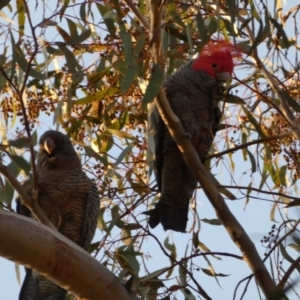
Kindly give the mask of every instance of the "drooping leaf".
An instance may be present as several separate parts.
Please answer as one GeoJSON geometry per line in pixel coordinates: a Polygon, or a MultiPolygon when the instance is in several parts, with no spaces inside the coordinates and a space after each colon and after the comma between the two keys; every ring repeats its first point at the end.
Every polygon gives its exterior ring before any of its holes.
{"type": "Polygon", "coordinates": [[[201,219],[201,221],[207,223],[211,225],[218,225],[216,226],[222,225],[222,224],[219,219],[211,219],[203,218],[205,219],[201,219]]]}
{"type": "Polygon", "coordinates": [[[30,171],[31,167],[29,163],[26,161],[24,157],[16,155],[10,155],[10,157],[24,172],[28,175],[30,171]]]}
{"type": "MultiPolygon", "coordinates": [[[[291,263],[294,263],[295,260],[290,256],[286,250],[285,246],[281,243],[280,242],[279,247],[280,251],[282,255],[285,259],[291,263]]],[[[300,272],[300,267],[298,263],[296,267],[296,268],[298,272],[299,274],[300,272]]]]}
{"type": "Polygon", "coordinates": [[[72,105],[76,105],[92,103],[93,101],[97,101],[101,100],[106,97],[110,97],[114,95],[118,90],[117,88],[109,87],[108,87],[92,95],[89,95],[85,97],[81,98],[77,100],[72,101],[72,105]]]}
{"type": "Polygon", "coordinates": [[[206,27],[201,13],[200,14],[200,10],[196,15],[196,21],[199,33],[199,34],[201,38],[202,43],[205,44],[209,41],[210,38],[206,27]]]}
{"type": "Polygon", "coordinates": [[[220,273],[216,273],[209,269],[201,268],[202,271],[207,275],[215,277],[226,277],[231,276],[226,274],[220,273]]]}
{"type": "Polygon", "coordinates": [[[25,22],[26,18],[25,9],[24,5],[27,5],[26,3],[24,4],[23,1],[19,0],[17,0],[17,11],[19,32],[19,39],[21,39],[24,35],[25,26],[25,22]]]}
{"type": "MultiPolygon", "coordinates": [[[[166,249],[170,251],[170,255],[172,259],[176,259],[177,255],[176,248],[175,244],[171,243],[169,243],[169,238],[167,237],[164,241],[164,245],[166,249]]],[[[166,278],[169,278],[171,275],[173,271],[173,267],[172,269],[171,267],[166,276],[166,278]]],[[[170,260],[171,265],[173,265],[173,260],[171,259],[170,260]]]]}
{"type": "Polygon", "coordinates": [[[148,103],[152,102],[153,100],[156,96],[161,85],[163,81],[164,75],[164,73],[162,69],[159,65],[156,65],[153,72],[152,73],[142,101],[142,106],[145,111],[147,108],[148,103]]]}
{"type": "Polygon", "coordinates": [[[112,38],[115,38],[116,30],[115,23],[113,18],[104,18],[104,15],[109,12],[114,12],[111,7],[106,7],[106,6],[101,4],[98,2],[96,2],[96,5],[100,13],[103,18],[105,24],[112,38]]]}

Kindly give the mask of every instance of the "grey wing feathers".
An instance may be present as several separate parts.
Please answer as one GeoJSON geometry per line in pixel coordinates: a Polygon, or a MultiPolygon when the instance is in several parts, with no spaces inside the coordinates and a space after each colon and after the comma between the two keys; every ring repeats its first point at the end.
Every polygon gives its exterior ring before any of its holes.
{"type": "Polygon", "coordinates": [[[66,296],[67,291],[57,285],[45,277],[29,269],[26,269],[26,274],[19,296],[19,300],[64,300],[66,296]]]}

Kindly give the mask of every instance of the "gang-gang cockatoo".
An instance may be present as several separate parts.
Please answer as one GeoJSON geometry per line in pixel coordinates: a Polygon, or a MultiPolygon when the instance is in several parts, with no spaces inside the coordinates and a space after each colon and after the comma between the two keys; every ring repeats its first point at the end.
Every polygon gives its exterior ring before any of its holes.
{"type": "MultiPolygon", "coordinates": [[[[173,111],[178,117],[186,133],[202,161],[205,159],[210,149],[222,115],[218,105],[220,97],[214,97],[214,91],[224,82],[231,78],[234,67],[233,57],[240,55],[238,51],[232,44],[224,40],[212,41],[203,48],[198,57],[184,65],[164,81],[164,86],[167,99],[173,111]]],[[[158,112],[154,101],[149,107],[148,114],[148,131],[151,136],[155,146],[154,163],[154,169],[159,190],[161,195],[154,209],[149,211],[149,226],[154,229],[160,222],[165,230],[172,230],[185,233],[188,217],[189,202],[197,185],[197,181],[185,163],[183,157],[158,112]]]]}
{"type": "MultiPolygon", "coordinates": [[[[38,196],[37,201],[49,219],[59,232],[86,250],[88,250],[96,229],[100,206],[99,196],[97,187],[93,181],[85,175],[82,169],[81,162],[71,143],[69,137],[58,131],[49,130],[42,135],[39,141],[39,151],[37,157],[38,187],[38,196]]],[[[33,270],[26,268],[26,275],[19,296],[19,300],[65,300],[67,291],[45,277],[33,270]]],[[[17,199],[17,209],[18,213],[29,217],[33,217],[28,208],[17,199]]],[[[56,267],[57,269],[67,267],[63,265],[56,267]]]]}

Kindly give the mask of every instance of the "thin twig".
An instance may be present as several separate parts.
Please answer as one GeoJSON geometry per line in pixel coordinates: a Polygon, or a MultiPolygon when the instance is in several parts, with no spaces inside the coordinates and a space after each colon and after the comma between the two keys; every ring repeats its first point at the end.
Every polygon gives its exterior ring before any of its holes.
{"type": "Polygon", "coordinates": [[[299,200],[300,202],[300,198],[288,195],[282,193],[266,191],[256,188],[252,187],[242,186],[237,186],[225,185],[221,185],[219,186],[215,186],[218,188],[222,188],[239,189],[243,189],[248,190],[255,191],[259,193],[262,193],[276,196],[283,197],[294,200],[299,200]]]}
{"type": "Polygon", "coordinates": [[[279,139],[281,139],[285,137],[293,134],[292,130],[278,135],[272,136],[249,142],[243,144],[227,150],[213,154],[206,156],[205,159],[217,158],[226,154],[234,152],[241,149],[248,148],[246,147],[256,144],[260,144],[269,141],[279,139]]]}

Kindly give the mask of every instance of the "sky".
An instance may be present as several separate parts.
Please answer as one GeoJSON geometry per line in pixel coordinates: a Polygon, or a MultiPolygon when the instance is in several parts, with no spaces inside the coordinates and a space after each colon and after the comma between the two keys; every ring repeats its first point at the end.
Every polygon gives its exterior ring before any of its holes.
{"type": "MultiPolygon", "coordinates": [[[[271,230],[271,227],[274,223],[270,221],[270,212],[273,202],[251,199],[247,206],[245,206],[245,197],[237,193],[237,200],[233,201],[228,200],[226,201],[230,209],[254,242],[261,256],[264,255],[265,248],[260,241],[267,232],[271,230]]],[[[217,273],[227,274],[226,277],[219,278],[219,286],[214,277],[209,277],[199,270],[198,281],[214,300],[233,299],[233,290],[239,280],[251,274],[249,267],[242,261],[228,258],[221,260],[214,258],[209,258],[213,265],[217,273]]],[[[208,245],[211,251],[221,251],[241,255],[236,246],[230,239],[226,231],[222,226],[213,226],[201,222],[200,240],[206,245],[208,245]]],[[[5,299],[17,299],[20,288],[17,278],[16,272],[16,268],[21,272],[21,282],[23,279],[24,271],[22,266],[16,266],[14,263],[0,257],[0,300],[5,299]]],[[[187,248],[191,251],[191,241],[192,235],[173,232],[164,232],[161,227],[150,230],[163,242],[167,236],[177,247],[177,259],[184,257],[187,248]]],[[[236,168],[234,173],[234,177],[237,183],[243,185],[248,185],[249,182],[257,180],[254,173],[243,174],[246,165],[251,170],[250,161],[245,162],[242,157],[241,153],[235,153],[236,168]],[[238,166],[243,165],[242,171],[238,166]]],[[[202,219],[212,219],[216,218],[214,210],[200,189],[197,196],[197,208],[202,219]]],[[[149,272],[168,266],[168,261],[163,255],[158,259],[151,259],[149,272]]],[[[257,288],[253,279],[249,286],[248,291],[243,299],[248,300],[258,299],[257,288]]],[[[156,257],[156,253],[160,251],[157,244],[149,238],[146,242],[149,256],[156,257]]],[[[209,268],[206,262],[203,258],[198,258],[193,260],[194,264],[204,268],[209,268]]],[[[290,218],[299,218],[299,208],[293,208],[288,211],[290,218]]],[[[104,234],[98,229],[94,240],[99,241],[104,234]]],[[[176,295],[177,300],[185,299],[179,291],[176,295]]],[[[299,3],[298,1],[288,1],[290,7],[299,3]]],[[[291,250],[291,254],[294,258],[299,254],[295,251],[291,250]]],[[[229,183],[231,179],[223,178],[223,183],[229,183]]],[[[256,147],[249,147],[249,151],[256,152],[256,147]]],[[[269,196],[260,196],[267,200],[273,200],[269,196]]],[[[179,272],[173,272],[174,282],[176,282],[175,276],[179,272]]],[[[274,220],[280,220],[277,213],[274,220]]],[[[300,283],[295,283],[298,290],[300,283]]],[[[238,294],[239,296],[243,289],[239,289],[238,294]]],[[[240,78],[243,78],[244,74],[240,73],[240,78]]]]}

